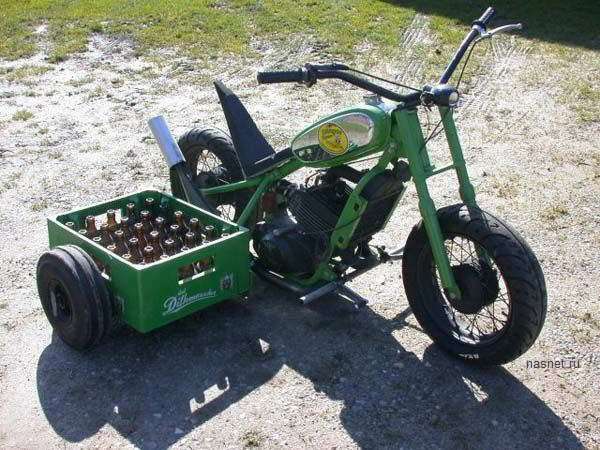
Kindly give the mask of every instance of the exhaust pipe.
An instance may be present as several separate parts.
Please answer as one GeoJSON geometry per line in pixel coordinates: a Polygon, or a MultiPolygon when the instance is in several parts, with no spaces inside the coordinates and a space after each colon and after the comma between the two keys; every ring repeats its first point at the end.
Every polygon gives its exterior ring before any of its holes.
{"type": "Polygon", "coordinates": [[[185,159],[176,141],[170,132],[167,124],[163,116],[157,116],[152,118],[147,122],[167,163],[170,168],[182,162],[185,163],[185,159]]]}
{"type": "Polygon", "coordinates": [[[165,120],[162,116],[156,116],[148,121],[149,126],[171,171],[176,174],[185,196],[186,201],[211,213],[219,215],[218,211],[209,203],[193,184],[191,174],[187,166],[185,158],[178,145],[171,133],[165,120]]]}

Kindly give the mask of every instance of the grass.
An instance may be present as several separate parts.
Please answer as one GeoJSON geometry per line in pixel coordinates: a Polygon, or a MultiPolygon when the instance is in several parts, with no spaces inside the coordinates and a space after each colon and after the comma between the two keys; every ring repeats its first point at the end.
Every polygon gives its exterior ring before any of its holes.
{"type": "Polygon", "coordinates": [[[256,431],[252,430],[245,433],[242,438],[242,443],[245,448],[255,448],[259,447],[262,443],[262,439],[261,434],[256,431]]]}
{"type": "MultiPolygon", "coordinates": [[[[415,10],[385,1],[361,0],[199,0],[195,1],[175,0],[164,2],[157,0],[140,0],[125,2],[121,0],[32,0],[25,3],[21,0],[6,0],[0,18],[0,58],[16,59],[33,54],[37,51],[35,29],[41,23],[47,23],[47,33],[52,45],[49,61],[55,63],[62,61],[74,53],[84,51],[91,33],[98,32],[131,37],[142,52],[149,49],[175,47],[192,56],[212,57],[228,53],[242,54],[252,53],[250,42],[255,38],[284,42],[287,37],[299,34],[311,36],[326,47],[329,53],[348,56],[358,44],[369,42],[382,49],[397,47],[400,32],[408,26],[415,14],[415,10]]],[[[452,20],[437,17],[434,22],[437,30],[445,30],[450,26],[457,28],[452,20]]],[[[462,30],[451,37],[460,39],[464,26],[462,30]]]]}
{"type": "Polygon", "coordinates": [[[19,110],[13,114],[12,119],[15,121],[26,121],[30,119],[34,116],[32,112],[28,111],[29,110],[21,109],[23,110],[19,110]]]}
{"type": "Polygon", "coordinates": [[[518,178],[510,175],[502,178],[497,177],[492,181],[491,185],[494,190],[497,197],[507,199],[512,199],[518,196],[519,191],[518,178]]]}
{"type": "Polygon", "coordinates": [[[565,216],[569,214],[568,209],[563,205],[558,204],[547,207],[541,213],[542,218],[548,221],[553,221],[565,216]]]}
{"type": "Polygon", "coordinates": [[[573,108],[579,119],[584,122],[595,122],[600,121],[598,106],[600,103],[600,89],[597,83],[590,80],[581,80],[576,82],[572,89],[568,89],[575,97],[573,103],[572,101],[573,108]]]}
{"type": "Polygon", "coordinates": [[[22,82],[26,81],[31,78],[39,76],[53,69],[52,67],[48,66],[38,66],[29,65],[16,68],[0,68],[0,76],[4,79],[9,82],[22,82]]]}
{"type": "MultiPolygon", "coordinates": [[[[311,36],[327,48],[328,54],[351,55],[356,46],[368,42],[383,50],[396,48],[399,36],[417,13],[430,16],[432,30],[444,44],[458,42],[473,19],[477,17],[490,2],[483,0],[457,3],[440,0],[401,1],[393,0],[173,0],[166,2],[159,0],[4,0],[0,20],[0,58],[15,59],[34,54],[37,50],[36,26],[47,24],[47,34],[53,46],[48,60],[55,63],[64,60],[74,53],[85,50],[90,34],[100,32],[132,37],[143,52],[153,48],[177,47],[194,56],[210,57],[227,53],[247,53],[254,38],[283,41],[291,35],[311,36]]],[[[506,0],[498,7],[501,22],[511,18],[526,22],[525,35],[535,40],[597,48],[596,19],[600,10],[598,3],[590,0],[574,0],[570,2],[550,0],[540,9],[537,2],[524,2],[520,0],[506,0]]]]}
{"type": "Polygon", "coordinates": [[[92,99],[101,97],[106,94],[102,86],[98,85],[92,90],[88,92],[88,99],[92,99]]]}
{"type": "Polygon", "coordinates": [[[77,88],[93,82],[94,78],[90,75],[86,75],[86,76],[80,78],[72,79],[65,83],[69,85],[77,88]]]}
{"type": "Polygon", "coordinates": [[[48,201],[45,199],[35,202],[31,205],[31,210],[34,212],[40,212],[45,210],[48,206],[48,201]]]}

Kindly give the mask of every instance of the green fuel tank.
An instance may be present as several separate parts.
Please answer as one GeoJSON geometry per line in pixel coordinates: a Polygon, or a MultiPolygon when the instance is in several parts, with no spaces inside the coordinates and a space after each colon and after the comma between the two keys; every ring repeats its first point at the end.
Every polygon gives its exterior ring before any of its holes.
{"type": "Polygon", "coordinates": [[[308,167],[330,167],[359,158],[375,151],[384,149],[390,137],[391,118],[390,111],[394,106],[382,103],[374,105],[365,104],[351,107],[327,116],[303,130],[293,140],[291,146],[294,155],[308,167]]]}

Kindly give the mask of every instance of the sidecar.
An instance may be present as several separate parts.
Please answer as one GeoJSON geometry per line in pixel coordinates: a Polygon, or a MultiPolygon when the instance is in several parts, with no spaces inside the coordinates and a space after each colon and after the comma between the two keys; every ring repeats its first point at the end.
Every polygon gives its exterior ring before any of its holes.
{"type": "Polygon", "coordinates": [[[155,191],[142,191],[58,215],[47,220],[50,250],[42,255],[37,266],[37,283],[44,310],[55,331],[68,344],[80,350],[94,346],[119,322],[123,322],[140,332],[145,333],[216,303],[245,294],[251,286],[249,243],[250,234],[247,229],[170,195],[155,191]],[[170,211],[182,211],[186,217],[198,218],[201,224],[212,226],[216,233],[215,239],[171,256],[151,262],[136,264],[90,239],[78,231],[89,215],[102,219],[107,210],[115,210],[118,221],[126,212],[126,205],[132,203],[140,208],[147,199],[152,199],[157,208],[170,211]],[[194,267],[192,271],[183,269],[194,267]]]}

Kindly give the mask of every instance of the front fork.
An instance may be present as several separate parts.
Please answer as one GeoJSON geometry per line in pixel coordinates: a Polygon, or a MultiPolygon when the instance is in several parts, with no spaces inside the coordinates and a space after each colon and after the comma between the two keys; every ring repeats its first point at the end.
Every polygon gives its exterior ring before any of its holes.
{"type": "Polygon", "coordinates": [[[458,179],[460,197],[467,206],[476,206],[474,188],[470,181],[453,117],[452,109],[440,107],[439,111],[452,158],[452,164],[437,170],[431,163],[419,120],[415,109],[399,109],[394,112],[394,117],[396,126],[393,131],[395,139],[402,144],[402,149],[409,162],[409,166],[419,199],[419,208],[443,287],[447,295],[453,299],[461,297],[460,290],[453,275],[444,243],[444,237],[438,219],[435,205],[429,193],[427,182],[427,178],[454,168],[458,179]]]}

